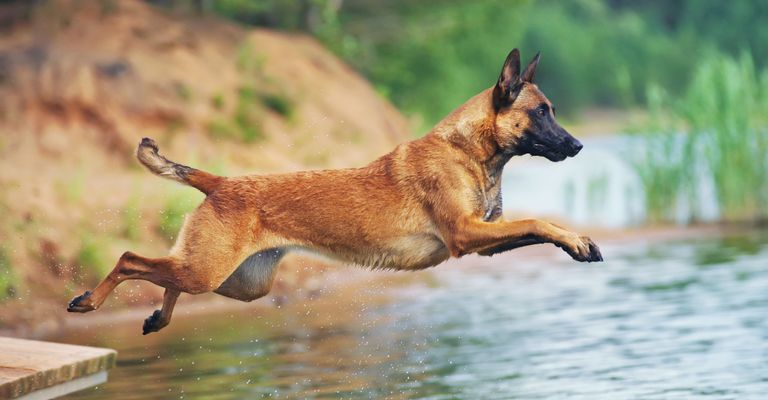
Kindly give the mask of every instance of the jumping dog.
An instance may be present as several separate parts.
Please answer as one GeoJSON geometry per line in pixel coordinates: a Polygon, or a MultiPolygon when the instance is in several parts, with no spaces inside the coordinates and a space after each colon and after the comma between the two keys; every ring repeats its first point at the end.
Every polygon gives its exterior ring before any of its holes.
{"type": "Polygon", "coordinates": [[[194,187],[207,195],[204,201],[188,216],[168,257],[150,258],[125,251],[114,268],[96,288],[72,299],[67,308],[71,312],[88,312],[98,308],[119,283],[132,279],[146,280],[165,288],[163,306],[144,321],[143,334],[158,331],[168,324],[179,293],[197,294],[211,292],[242,301],[252,301],[269,293],[280,259],[287,253],[301,248],[350,263],[375,268],[415,271],[439,264],[448,259],[474,253],[486,256],[533,244],[552,243],[566,252],[575,260],[583,262],[603,261],[599,249],[591,239],[537,219],[510,221],[502,220],[501,172],[510,157],[527,154],[559,162],[580,152],[582,144],[555,122],[555,109],[533,81],[539,59],[538,53],[521,73],[519,50],[510,51],[495,85],[473,97],[441,121],[426,136],[397,146],[394,150],[362,168],[299,172],[286,174],[221,177],[170,161],[159,154],[156,142],[145,137],[138,146],[137,159],[154,174],[194,187]]]}

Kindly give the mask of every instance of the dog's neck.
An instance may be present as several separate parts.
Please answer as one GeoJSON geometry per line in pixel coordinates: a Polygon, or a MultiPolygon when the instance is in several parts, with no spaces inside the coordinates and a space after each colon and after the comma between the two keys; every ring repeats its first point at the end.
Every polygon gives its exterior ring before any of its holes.
{"type": "Polygon", "coordinates": [[[468,157],[486,171],[487,177],[492,185],[498,181],[504,166],[515,153],[511,151],[506,151],[500,147],[495,138],[495,114],[491,100],[489,89],[473,97],[437,124],[430,133],[452,144],[468,155],[468,157]]]}

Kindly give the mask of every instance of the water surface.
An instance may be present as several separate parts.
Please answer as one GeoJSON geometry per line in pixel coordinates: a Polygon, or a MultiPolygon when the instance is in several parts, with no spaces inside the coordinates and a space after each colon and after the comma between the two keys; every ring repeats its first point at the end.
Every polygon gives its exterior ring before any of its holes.
{"type": "Polygon", "coordinates": [[[286,307],[178,318],[163,332],[144,337],[139,334],[140,321],[95,332],[74,332],[55,339],[116,348],[119,352],[118,364],[106,385],[74,395],[69,398],[193,398],[232,399],[265,397],[286,398],[568,399],[664,399],[675,398],[760,399],[768,391],[768,231],[694,240],[604,246],[605,264],[575,264],[555,250],[508,254],[491,258],[469,258],[444,265],[395,288],[368,287],[333,301],[300,301],[286,307]]]}

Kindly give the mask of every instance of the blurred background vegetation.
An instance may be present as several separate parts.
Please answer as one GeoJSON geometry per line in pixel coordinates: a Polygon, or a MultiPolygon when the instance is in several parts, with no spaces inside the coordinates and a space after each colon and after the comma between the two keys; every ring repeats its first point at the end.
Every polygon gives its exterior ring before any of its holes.
{"type": "Polygon", "coordinates": [[[768,30],[764,26],[768,3],[757,1],[724,2],[717,0],[632,1],[626,0],[579,0],[564,2],[549,0],[486,0],[471,2],[457,0],[387,1],[365,0],[154,0],[155,4],[188,11],[214,13],[244,24],[310,33],[370,79],[381,92],[405,112],[423,117],[423,128],[429,127],[467,98],[490,85],[507,50],[513,46],[521,48],[525,57],[541,51],[545,61],[541,65],[541,86],[562,111],[574,116],[582,109],[595,106],[624,108],[645,104],[647,85],[654,84],[676,94],[685,89],[695,68],[705,60],[718,55],[736,56],[743,53],[750,54],[758,69],[765,68],[768,57],[768,30]]]}

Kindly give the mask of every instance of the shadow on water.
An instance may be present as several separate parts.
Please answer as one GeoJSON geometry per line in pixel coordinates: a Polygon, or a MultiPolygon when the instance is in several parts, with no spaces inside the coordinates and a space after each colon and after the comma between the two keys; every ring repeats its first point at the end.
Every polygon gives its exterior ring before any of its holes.
{"type": "Polygon", "coordinates": [[[574,398],[759,398],[768,392],[768,321],[768,232],[748,232],[740,235],[604,249],[609,261],[601,265],[574,264],[554,252],[552,258],[529,258],[522,262],[514,257],[472,258],[434,269],[435,286],[416,282],[385,290],[378,288],[359,289],[350,296],[302,302],[280,309],[228,312],[217,315],[178,316],[167,330],[153,336],[141,337],[138,323],[114,326],[98,332],[74,332],[55,339],[116,348],[120,352],[118,364],[106,385],[74,395],[69,398],[197,398],[228,399],[260,397],[303,398],[363,397],[368,398],[512,398],[535,399],[574,398]]]}

